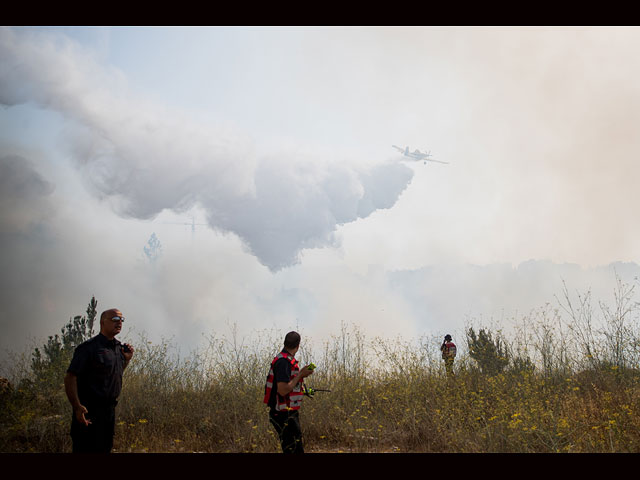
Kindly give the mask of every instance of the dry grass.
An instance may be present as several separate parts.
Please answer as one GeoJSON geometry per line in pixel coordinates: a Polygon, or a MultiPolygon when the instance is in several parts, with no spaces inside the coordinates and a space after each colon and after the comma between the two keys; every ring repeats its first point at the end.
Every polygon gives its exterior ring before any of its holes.
{"type": "MultiPolygon", "coordinates": [[[[318,387],[331,387],[332,393],[317,393],[314,399],[306,399],[301,412],[306,446],[308,451],[356,452],[640,452],[640,375],[636,370],[611,368],[603,371],[586,371],[576,374],[550,376],[534,371],[506,371],[494,376],[482,375],[467,357],[458,358],[455,377],[447,378],[440,365],[422,364],[414,357],[401,364],[378,357],[380,368],[340,362],[328,348],[325,359],[313,358],[319,369],[308,382],[318,387]]],[[[153,345],[143,340],[130,367],[125,373],[124,386],[117,412],[115,450],[119,452],[279,452],[279,446],[262,402],[264,378],[273,350],[265,350],[260,354],[246,354],[235,367],[225,362],[204,364],[197,357],[181,361],[170,352],[167,344],[153,345]]],[[[28,391],[14,391],[4,396],[2,452],[36,451],[43,452],[70,451],[68,428],[70,413],[61,384],[59,390],[47,398],[28,391]]],[[[222,342],[213,346],[220,360],[227,357],[225,350],[231,344],[222,342]]],[[[406,345],[397,345],[388,352],[411,351],[406,345]]],[[[363,350],[369,345],[361,338],[363,350]]]]}
{"type": "MultiPolygon", "coordinates": [[[[322,342],[320,351],[313,351],[303,332],[303,345],[298,355],[301,362],[313,361],[319,368],[307,382],[312,386],[332,389],[331,393],[318,392],[313,399],[306,398],[300,413],[307,452],[640,452],[640,371],[635,370],[637,341],[633,328],[634,316],[621,310],[624,320],[607,324],[626,329],[626,339],[610,357],[606,353],[611,342],[606,329],[585,324],[585,302],[561,317],[559,311],[545,308],[522,319],[507,342],[510,356],[509,366],[496,375],[483,374],[470,356],[461,347],[453,377],[447,377],[438,354],[439,341],[424,338],[414,341],[367,338],[355,325],[322,342]]],[[[262,332],[240,342],[234,331],[230,337],[211,337],[208,348],[181,359],[168,341],[153,345],[142,336],[136,343],[136,354],[125,374],[123,390],[118,408],[114,450],[118,452],[279,452],[279,444],[262,401],[265,377],[271,360],[280,348],[282,334],[262,332]]],[[[60,377],[59,385],[48,391],[14,377],[12,389],[2,393],[0,451],[5,452],[70,452],[69,424],[70,412],[60,377]]]]}

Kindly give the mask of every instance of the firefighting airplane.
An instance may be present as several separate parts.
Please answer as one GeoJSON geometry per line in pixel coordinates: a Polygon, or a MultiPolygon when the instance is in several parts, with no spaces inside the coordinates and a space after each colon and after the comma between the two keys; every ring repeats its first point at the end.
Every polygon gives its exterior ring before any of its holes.
{"type": "Polygon", "coordinates": [[[409,151],[409,147],[402,148],[395,145],[391,146],[397,150],[405,156],[418,161],[423,160],[425,165],[427,161],[442,163],[448,164],[448,162],[441,161],[429,158],[431,156],[430,152],[421,152],[417,149],[412,152],[409,151]]]}

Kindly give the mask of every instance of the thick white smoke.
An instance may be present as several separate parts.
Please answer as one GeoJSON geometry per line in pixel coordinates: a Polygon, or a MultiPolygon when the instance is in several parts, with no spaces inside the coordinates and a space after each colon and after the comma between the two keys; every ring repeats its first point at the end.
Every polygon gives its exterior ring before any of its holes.
{"type": "Polygon", "coordinates": [[[60,113],[73,122],[68,138],[72,158],[82,171],[91,191],[110,202],[119,214],[141,219],[153,218],[165,209],[185,211],[196,205],[205,209],[210,227],[238,235],[260,262],[274,271],[296,263],[301,249],[332,245],[337,225],[368,216],[375,210],[392,206],[412,179],[413,171],[400,163],[387,163],[365,168],[340,159],[302,158],[296,152],[262,155],[246,135],[221,127],[198,123],[180,113],[144,102],[127,89],[126,81],[121,74],[98,63],[92,54],[67,38],[0,28],[0,103],[10,106],[29,102],[60,113]]]}

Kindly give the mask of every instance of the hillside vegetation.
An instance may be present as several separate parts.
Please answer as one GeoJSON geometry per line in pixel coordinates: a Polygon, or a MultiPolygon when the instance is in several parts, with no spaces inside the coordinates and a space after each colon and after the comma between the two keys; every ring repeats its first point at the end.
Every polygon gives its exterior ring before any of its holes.
{"type": "MultiPolygon", "coordinates": [[[[368,338],[357,324],[344,324],[340,332],[316,344],[323,346],[314,352],[306,335],[297,356],[302,363],[314,362],[319,368],[307,381],[311,387],[331,389],[304,400],[301,416],[306,452],[640,452],[640,384],[637,304],[634,300],[634,287],[617,281],[614,305],[593,304],[589,293],[572,297],[566,290],[557,308],[548,305],[512,322],[509,335],[494,327],[470,325],[454,339],[460,348],[452,376],[447,376],[439,352],[440,338],[398,339],[368,338]]],[[[229,336],[211,335],[207,347],[182,359],[168,340],[155,345],[142,335],[134,343],[137,352],[125,373],[119,405],[114,446],[116,452],[279,452],[279,444],[262,401],[268,365],[281,346],[285,332],[257,332],[253,338],[239,338],[233,329],[229,336]]],[[[1,394],[0,445],[1,452],[71,452],[69,429],[71,410],[64,393],[63,376],[76,344],[94,334],[95,304],[90,302],[86,316],[72,318],[59,335],[50,337],[47,344],[14,363],[10,386],[4,386],[1,394]]]]}

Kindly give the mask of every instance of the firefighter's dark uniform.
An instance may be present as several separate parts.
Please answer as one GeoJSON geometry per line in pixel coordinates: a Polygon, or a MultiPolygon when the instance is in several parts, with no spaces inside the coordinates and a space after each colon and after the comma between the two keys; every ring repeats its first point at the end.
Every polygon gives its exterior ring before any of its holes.
{"type": "Polygon", "coordinates": [[[122,385],[122,378],[125,362],[121,344],[117,339],[109,340],[101,333],[77,347],[69,367],[67,371],[77,376],[78,396],[81,404],[87,408],[88,412],[84,415],[91,423],[87,426],[80,424],[72,411],[71,435],[74,453],[108,453],[112,450],[115,427],[115,409],[122,385]]]}

